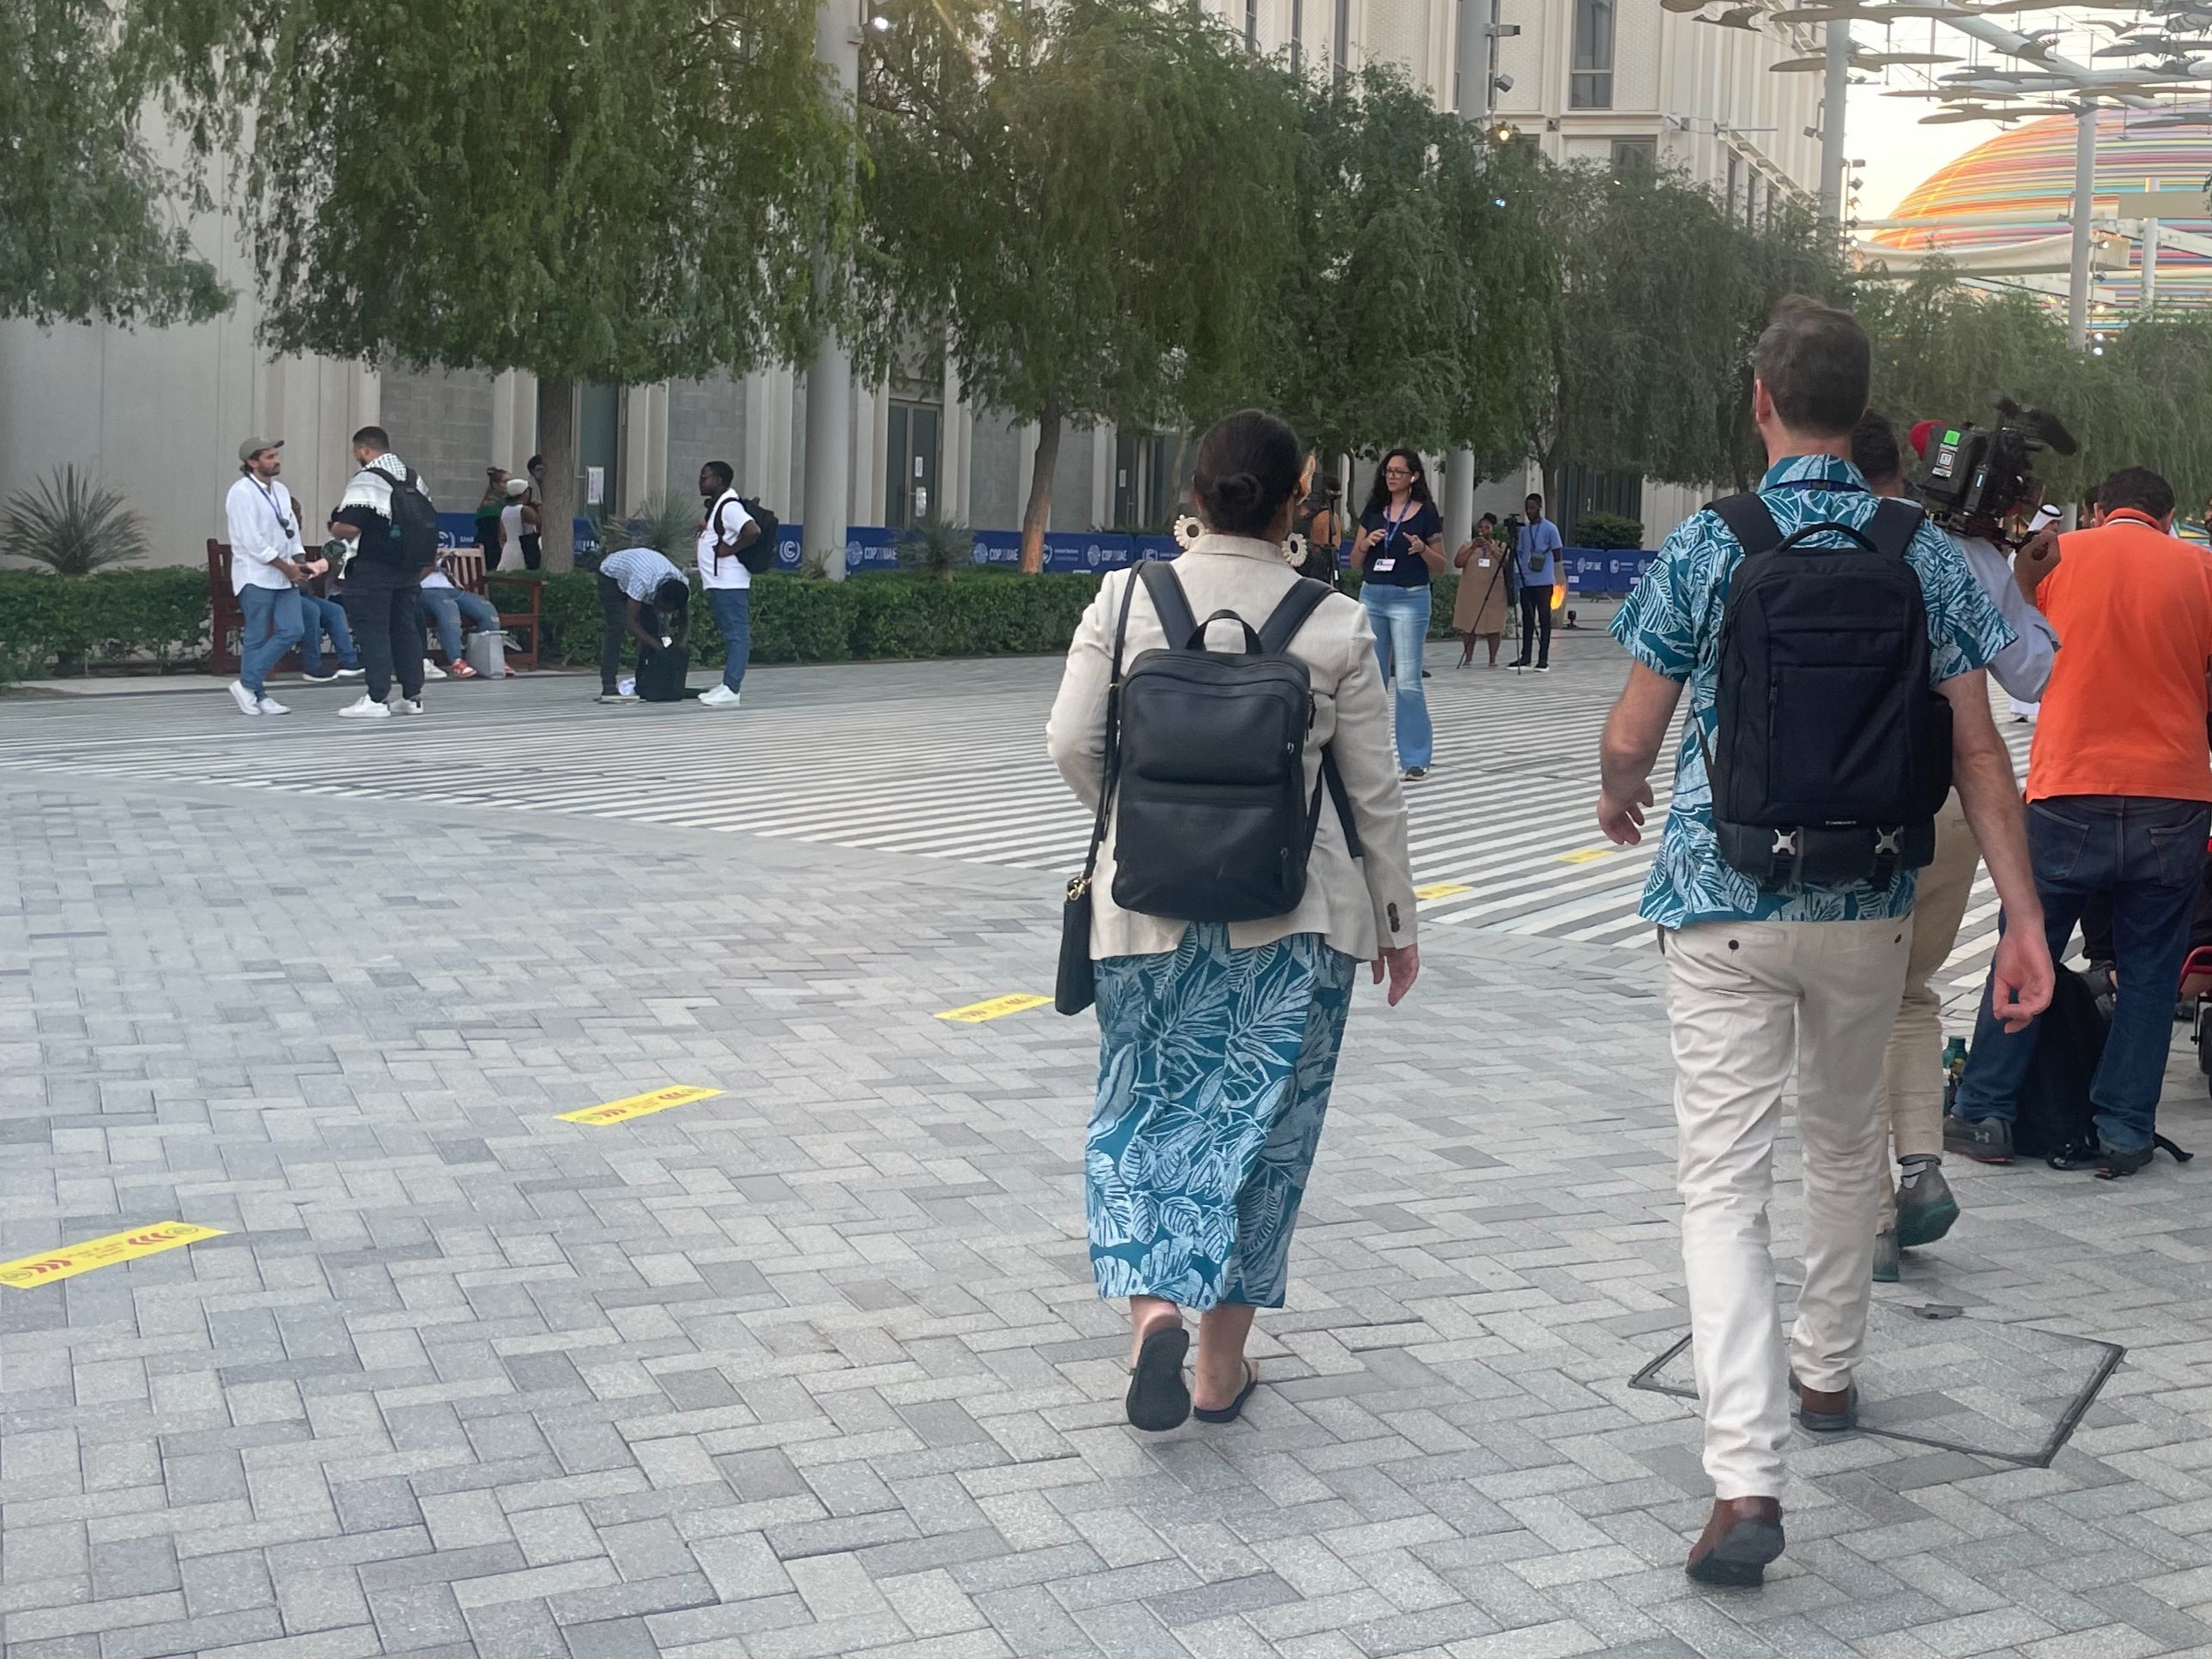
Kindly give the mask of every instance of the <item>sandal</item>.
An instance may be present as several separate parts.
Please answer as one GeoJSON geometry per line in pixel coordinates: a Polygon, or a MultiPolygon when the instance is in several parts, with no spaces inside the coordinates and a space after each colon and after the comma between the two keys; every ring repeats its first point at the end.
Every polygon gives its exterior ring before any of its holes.
{"type": "Polygon", "coordinates": [[[1143,1340],[1124,1401],[1128,1422],[1139,1431],[1163,1432],[1181,1425],[1191,1413],[1189,1398],[1182,1370],[1190,1340],[1187,1328],[1179,1322],[1151,1330],[1143,1340]]]}
{"type": "Polygon", "coordinates": [[[1236,1421],[1260,1382],[1255,1365],[1248,1359],[1247,1364],[1248,1380],[1243,1389],[1228,1406],[1217,1408],[1192,1407],[1192,1414],[1201,1421],[1212,1424],[1222,1424],[1236,1421]]]}
{"type": "Polygon", "coordinates": [[[475,678],[479,677],[477,672],[464,660],[456,660],[448,671],[450,677],[464,680],[475,678]]]}

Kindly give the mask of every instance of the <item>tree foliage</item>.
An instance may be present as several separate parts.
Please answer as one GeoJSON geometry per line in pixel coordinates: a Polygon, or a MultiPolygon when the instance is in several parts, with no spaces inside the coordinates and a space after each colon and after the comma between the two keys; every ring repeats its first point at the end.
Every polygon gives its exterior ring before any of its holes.
{"type": "Polygon", "coordinates": [[[1109,420],[1137,429],[1167,423],[1254,380],[1283,261],[1293,256],[1289,216],[1296,109],[1279,77],[1260,71],[1219,23],[1188,0],[1154,5],[1117,0],[1069,0],[1047,8],[1006,0],[895,0],[862,72],[861,132],[872,166],[862,185],[867,244],[855,270],[859,356],[882,369],[916,343],[951,349],[969,397],[1039,428],[1040,441],[1024,521],[1024,568],[1038,568],[1062,426],[1109,420]]]}
{"type": "Polygon", "coordinates": [[[137,13],[100,0],[10,0],[0,38],[0,317],[27,318],[41,324],[101,319],[156,325],[205,319],[228,308],[231,299],[210,264],[195,251],[169,198],[180,181],[156,163],[139,126],[153,59],[139,49],[137,13]]]}
{"type": "MultiPolygon", "coordinates": [[[[823,320],[811,260],[848,229],[849,131],[815,65],[811,0],[229,0],[237,9],[202,23],[222,65],[204,91],[249,121],[253,139],[244,174],[246,219],[264,301],[264,340],[271,349],[455,368],[531,370],[544,380],[651,381],[803,358],[823,320]]],[[[565,562],[568,515],[549,487],[545,550],[565,562]]],[[[548,483],[565,489],[574,458],[547,447],[548,483]]]]}

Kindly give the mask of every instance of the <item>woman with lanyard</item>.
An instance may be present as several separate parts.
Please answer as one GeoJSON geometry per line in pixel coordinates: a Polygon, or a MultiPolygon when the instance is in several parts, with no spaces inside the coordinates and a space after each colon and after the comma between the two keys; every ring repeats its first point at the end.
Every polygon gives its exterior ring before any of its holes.
{"type": "Polygon", "coordinates": [[[1386,453],[1369,493],[1352,559],[1362,573],[1361,599],[1369,614],[1382,678],[1394,682],[1396,751],[1407,780],[1426,777],[1432,757],[1432,729],[1422,684],[1423,645],[1431,623],[1431,574],[1445,568],[1442,518],[1431,498],[1421,460],[1413,451],[1398,447],[1386,453]]]}

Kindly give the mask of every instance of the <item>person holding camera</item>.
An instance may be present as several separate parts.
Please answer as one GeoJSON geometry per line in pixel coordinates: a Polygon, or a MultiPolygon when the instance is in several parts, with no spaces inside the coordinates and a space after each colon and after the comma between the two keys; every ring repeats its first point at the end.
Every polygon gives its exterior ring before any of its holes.
{"type": "Polygon", "coordinates": [[[1522,624],[1520,656],[1509,666],[1549,672],[1548,655],[1553,635],[1554,600],[1565,586],[1565,574],[1561,556],[1563,543],[1559,528],[1546,517],[1544,498],[1532,492],[1524,500],[1525,518],[1516,540],[1516,563],[1522,624]]]}
{"type": "MultiPolygon", "coordinates": [[[[2063,558],[2038,581],[2034,598],[2063,640],[2041,701],[2025,795],[2040,913],[2008,909],[1999,922],[2008,939],[2039,920],[2051,955],[2059,957],[2092,896],[2109,892],[2117,1001],[2091,1085],[2097,1144],[2071,1150],[2063,1161],[2112,1177],[2131,1175],[2151,1162],[2172,1028],[2173,1001],[2212,821],[2212,768],[2207,757],[2208,669],[2212,669],[2212,571],[2202,550],[2173,538],[2174,493],[2166,479],[2145,468],[2117,471],[2099,487],[2100,523],[2060,537],[2063,558]]],[[[2035,1052],[2037,1029],[2002,1024],[1981,1013],[1945,1133],[1946,1148],[1985,1164],[2009,1163],[2020,1093],[2035,1052]]]]}
{"type": "Polygon", "coordinates": [[[1422,681],[1423,649],[1431,616],[1431,575],[1445,568],[1441,515],[1432,501],[1421,459],[1412,450],[1399,448],[1386,453],[1367,498],[1352,556],[1362,574],[1360,598],[1373,629],[1377,659],[1384,680],[1395,684],[1395,749],[1407,781],[1426,777],[1432,760],[1433,732],[1422,681]]]}
{"type": "MultiPolygon", "coordinates": [[[[1934,854],[1916,884],[1912,935],[1904,995],[1885,1054],[1881,1097],[1886,1133],[1899,1174],[1895,1186],[1882,1182],[1873,1275],[1876,1282],[1894,1282],[1900,1273],[1900,1249],[1929,1244],[1946,1235],[1959,1216],[1960,1206],[1940,1168],[1943,1152],[1941,997],[1931,982],[1955,944],[1979,861],[1979,852],[1955,788],[1936,817],[1934,854]]],[[[2016,636],[1990,661],[1987,672],[2015,700],[2039,698],[2050,675],[2059,640],[2029,596],[2057,557],[2057,536],[2046,531],[2024,544],[2014,563],[1992,540],[1944,531],[1981,588],[2016,636]]],[[[1852,433],[1851,458],[1876,497],[1901,498],[1906,495],[1901,453],[1887,416],[1869,410],[1852,433]]],[[[1923,459],[1929,422],[1912,430],[1914,451],[1923,459]]]]}
{"type": "Polygon", "coordinates": [[[1991,717],[1984,668],[2013,637],[1949,541],[1911,506],[1875,497],[1850,458],[1852,431],[1867,407],[1872,359],[1868,337],[1850,314],[1797,297],[1780,305],[1754,349],[1752,413],[1771,462],[1758,492],[1715,502],[1673,532],[1612,627],[1632,662],[1603,733],[1598,819],[1610,841],[1635,845],[1654,796],[1648,779],[1686,685],[1690,703],[1662,847],[1651,865],[1640,912],[1656,925],[1668,976],[1685,1270],[1713,1508],[1685,1568],[1704,1583],[1755,1585],[1784,1545],[1780,1500],[1793,1386],[1802,1427],[1820,1433],[1855,1426],[1882,1161],[1879,1099],[1882,1056],[1904,991],[1917,872],[1933,851],[1933,815],[1953,780],[2015,927],[1999,945],[1990,981],[1996,1019],[2021,1027],[2049,1002],[2053,981],[2009,758],[1991,717]],[[1805,1268],[1796,1327],[1784,1353],[1769,1238],[1775,1139],[1793,1071],[1802,1162],[1805,1268]],[[1954,764],[1939,764],[1947,720],[1954,764]]]}

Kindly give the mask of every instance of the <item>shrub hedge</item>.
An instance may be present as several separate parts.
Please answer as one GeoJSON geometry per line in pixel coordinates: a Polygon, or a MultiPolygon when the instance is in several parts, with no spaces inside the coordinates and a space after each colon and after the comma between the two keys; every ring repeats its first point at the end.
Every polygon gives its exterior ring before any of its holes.
{"type": "MultiPolygon", "coordinates": [[[[1099,583],[1095,576],[1071,574],[1032,577],[988,568],[963,572],[950,582],[908,573],[869,573],[836,584],[772,574],[756,579],[751,605],[752,660],[774,663],[1056,653],[1064,650],[1099,583]]],[[[166,667],[205,658],[209,623],[204,571],[179,567],[104,572],[84,579],[65,579],[34,572],[0,571],[0,677],[81,672],[85,666],[151,661],[166,667]]],[[[498,577],[498,582],[538,581],[544,630],[542,657],[548,665],[588,665],[596,662],[602,623],[594,574],[498,577]]],[[[704,601],[695,604],[691,643],[695,663],[709,667],[723,660],[723,647],[704,601]]],[[[1449,573],[1436,579],[1431,636],[1449,636],[1455,580],[1449,573]]],[[[1356,596],[1358,579],[1347,572],[1344,586],[1356,596]]]]}

